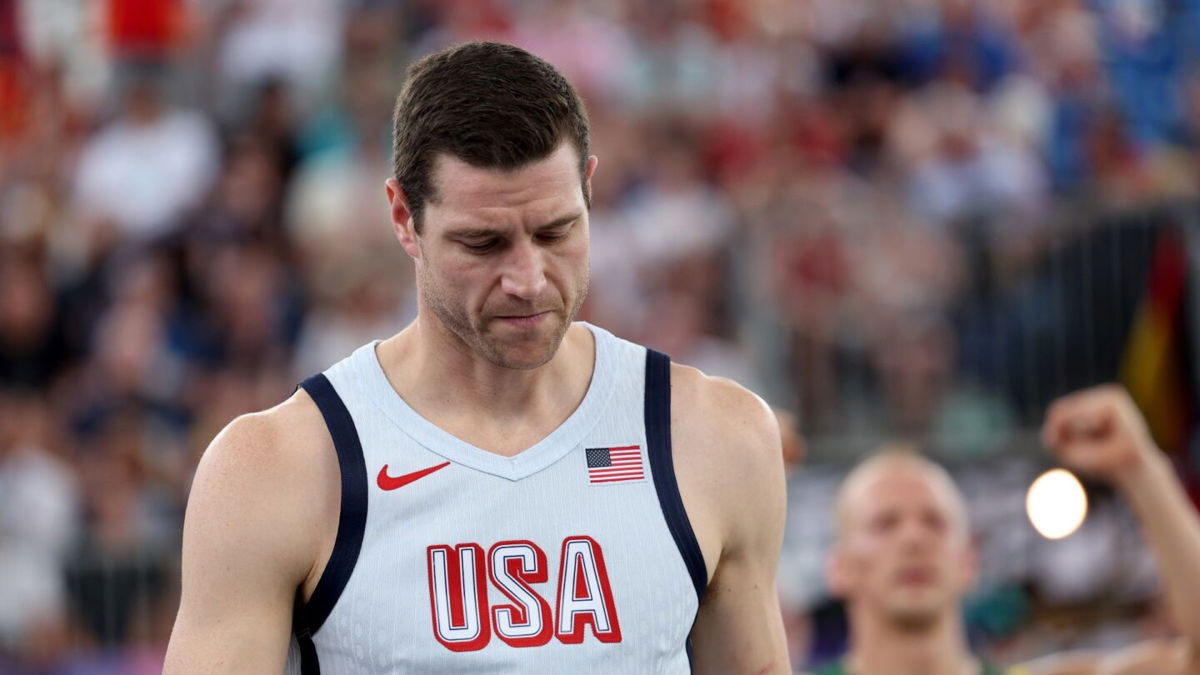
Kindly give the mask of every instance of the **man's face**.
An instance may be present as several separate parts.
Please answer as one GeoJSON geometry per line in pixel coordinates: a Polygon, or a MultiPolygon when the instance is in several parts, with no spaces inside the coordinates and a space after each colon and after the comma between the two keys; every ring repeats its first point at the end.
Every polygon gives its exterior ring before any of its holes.
{"type": "MultiPolygon", "coordinates": [[[[567,142],[546,158],[513,171],[477,168],[444,153],[435,160],[433,169],[437,200],[427,202],[417,245],[418,288],[422,303],[464,346],[497,366],[515,369],[534,369],[550,360],[587,295],[588,285],[588,214],[580,179],[577,151],[567,142]]],[[[588,187],[597,161],[589,159],[585,176],[588,187]]]]}
{"type": "Polygon", "coordinates": [[[964,513],[954,487],[928,468],[915,464],[897,463],[877,466],[848,492],[840,525],[842,534],[831,565],[831,582],[835,591],[866,612],[881,614],[885,620],[899,626],[918,630],[957,610],[959,601],[974,579],[974,555],[968,540],[964,513]]]}

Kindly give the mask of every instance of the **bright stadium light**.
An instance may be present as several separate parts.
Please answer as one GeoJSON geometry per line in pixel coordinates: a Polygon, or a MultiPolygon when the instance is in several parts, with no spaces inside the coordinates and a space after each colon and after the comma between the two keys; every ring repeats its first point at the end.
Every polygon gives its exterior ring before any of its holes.
{"type": "Polygon", "coordinates": [[[1034,527],[1042,536],[1053,540],[1065,538],[1075,532],[1085,519],[1088,508],[1087,498],[1082,485],[1073,474],[1064,469],[1053,469],[1042,474],[1031,484],[1026,497],[1027,514],[1034,527]]]}

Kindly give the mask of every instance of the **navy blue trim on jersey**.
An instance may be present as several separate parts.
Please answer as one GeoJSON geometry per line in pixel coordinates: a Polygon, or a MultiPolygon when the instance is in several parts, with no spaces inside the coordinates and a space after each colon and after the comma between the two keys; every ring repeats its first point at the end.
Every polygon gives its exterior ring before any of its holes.
{"type": "Polygon", "coordinates": [[[668,527],[686,565],[698,597],[702,602],[707,583],[707,570],[700,548],[685,510],[674,471],[671,441],[671,414],[670,359],[665,354],[647,348],[645,388],[645,425],[648,458],[660,504],[668,527]]]}
{"type": "Polygon", "coordinates": [[[300,654],[300,671],[301,675],[320,675],[320,667],[315,646],[310,635],[307,632],[302,635],[297,636],[297,640],[300,654]]]}
{"type": "Polygon", "coordinates": [[[300,384],[315,402],[323,417],[333,441],[338,460],[341,477],[341,498],[337,534],[329,560],[308,602],[298,601],[294,612],[293,629],[299,641],[302,674],[319,673],[316,651],[311,638],[328,617],[349,580],[361,550],[367,515],[367,476],[362,448],[352,417],[329,380],[322,373],[310,377],[300,384]]]}

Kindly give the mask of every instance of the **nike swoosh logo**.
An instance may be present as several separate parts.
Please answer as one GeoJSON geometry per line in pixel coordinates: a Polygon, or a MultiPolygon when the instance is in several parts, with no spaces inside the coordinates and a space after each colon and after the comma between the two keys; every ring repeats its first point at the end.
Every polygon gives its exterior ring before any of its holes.
{"type": "Polygon", "coordinates": [[[382,490],[389,491],[397,489],[431,474],[451,464],[448,460],[447,462],[414,472],[393,477],[387,474],[388,466],[385,464],[381,469],[377,477],[377,484],[382,490]]]}

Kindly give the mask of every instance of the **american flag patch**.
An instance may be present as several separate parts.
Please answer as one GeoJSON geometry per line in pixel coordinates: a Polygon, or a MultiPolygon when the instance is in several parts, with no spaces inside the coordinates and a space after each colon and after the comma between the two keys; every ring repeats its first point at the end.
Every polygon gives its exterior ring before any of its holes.
{"type": "Polygon", "coordinates": [[[645,475],[641,449],[638,445],[606,448],[589,448],[585,450],[589,482],[593,484],[624,482],[644,480],[645,475]]]}

